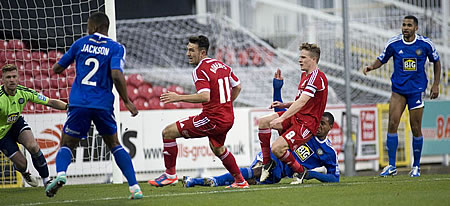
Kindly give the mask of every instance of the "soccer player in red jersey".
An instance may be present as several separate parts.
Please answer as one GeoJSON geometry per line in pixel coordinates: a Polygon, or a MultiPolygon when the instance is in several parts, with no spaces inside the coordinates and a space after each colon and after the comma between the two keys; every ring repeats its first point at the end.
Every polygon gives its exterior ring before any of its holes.
{"type": "Polygon", "coordinates": [[[187,117],[169,125],[162,132],[164,148],[163,151],[166,170],[164,174],[154,180],[147,181],[150,184],[158,187],[176,184],[178,181],[176,173],[176,160],[178,151],[176,138],[198,138],[207,136],[209,139],[210,146],[214,154],[219,157],[225,167],[235,179],[235,182],[226,188],[248,188],[248,184],[242,176],[233,155],[227,149],[224,145],[227,133],[233,125],[234,121],[234,115],[232,102],[236,99],[240,92],[241,88],[239,80],[230,67],[219,61],[208,57],[207,54],[209,46],[209,41],[207,37],[201,35],[189,38],[186,55],[189,59],[189,64],[196,66],[192,75],[197,92],[196,94],[180,95],[176,93],[172,92],[165,93],[161,95],[161,101],[165,103],[179,102],[202,103],[203,107],[202,111],[199,115],[187,117]]]}
{"type": "Polygon", "coordinates": [[[315,44],[303,43],[300,47],[300,54],[299,61],[302,72],[297,94],[294,102],[282,103],[278,101],[274,101],[271,106],[273,108],[288,108],[288,110],[279,112],[265,116],[259,119],[259,130],[258,134],[260,141],[263,157],[263,168],[260,180],[263,181],[269,176],[270,172],[275,166],[276,163],[270,158],[270,150],[280,160],[290,166],[299,178],[306,175],[306,171],[295,159],[288,149],[294,151],[301,145],[307,142],[312,136],[316,135],[317,130],[326,105],[328,92],[328,82],[324,73],[318,68],[318,64],[320,56],[320,48],[315,44]],[[276,129],[280,131],[281,136],[270,147],[271,129],[276,129]]]}

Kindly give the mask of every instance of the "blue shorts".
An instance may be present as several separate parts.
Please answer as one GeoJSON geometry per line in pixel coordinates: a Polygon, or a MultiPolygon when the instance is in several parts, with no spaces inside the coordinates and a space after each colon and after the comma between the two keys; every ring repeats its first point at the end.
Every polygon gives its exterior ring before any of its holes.
{"type": "Polygon", "coordinates": [[[67,115],[67,120],[63,128],[63,132],[71,137],[82,138],[82,139],[86,138],[88,133],[91,126],[91,122],[93,121],[96,128],[100,135],[114,135],[117,131],[117,127],[114,115],[113,110],[107,110],[90,108],[76,107],[69,107],[67,115]]]}
{"type": "MultiPolygon", "coordinates": [[[[280,182],[282,178],[287,177],[292,177],[293,173],[294,173],[290,167],[282,162],[274,156],[271,151],[271,157],[276,163],[276,167],[274,168],[269,176],[264,182],[260,182],[258,177],[256,180],[261,184],[274,184],[280,182]]],[[[250,166],[251,168],[257,164],[257,162],[262,162],[262,152],[259,152],[250,166]]]]}
{"type": "Polygon", "coordinates": [[[407,103],[408,107],[408,110],[411,110],[424,107],[424,103],[423,98],[424,98],[425,92],[418,92],[420,93],[402,94],[399,93],[399,94],[406,98],[407,103]]]}
{"type": "Polygon", "coordinates": [[[21,115],[18,119],[12,126],[5,136],[1,139],[0,140],[0,149],[4,154],[6,157],[11,158],[15,153],[19,151],[19,148],[17,142],[18,142],[18,138],[21,132],[25,130],[31,130],[31,128],[21,115]]]}

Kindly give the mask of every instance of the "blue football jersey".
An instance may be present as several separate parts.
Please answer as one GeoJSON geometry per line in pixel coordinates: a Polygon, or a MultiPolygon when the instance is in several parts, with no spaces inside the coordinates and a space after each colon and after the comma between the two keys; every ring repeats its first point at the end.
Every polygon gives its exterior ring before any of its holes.
{"type": "Polygon", "coordinates": [[[313,137],[305,144],[300,146],[293,152],[294,156],[300,164],[309,169],[311,169],[323,166],[327,169],[327,174],[332,174],[338,178],[340,174],[338,164],[337,153],[331,145],[331,141],[327,138],[321,142],[317,137],[313,137]]]}
{"type": "Polygon", "coordinates": [[[439,60],[439,56],[432,42],[429,38],[416,34],[415,40],[411,42],[405,42],[402,33],[390,39],[387,43],[384,50],[377,58],[383,64],[387,62],[391,56],[393,56],[394,64],[394,71],[391,77],[392,85],[392,91],[398,93],[405,94],[425,92],[428,82],[425,70],[425,65],[427,58],[432,62],[435,62],[439,60]]]}
{"type": "Polygon", "coordinates": [[[70,106],[111,110],[113,109],[114,96],[112,92],[113,85],[113,81],[111,77],[111,70],[118,69],[123,72],[123,68],[125,60],[126,51],[124,46],[104,35],[97,33],[78,39],[63,56],[57,63],[66,69],[74,60],[76,63],[76,77],[72,86],[69,98],[70,106]]]}

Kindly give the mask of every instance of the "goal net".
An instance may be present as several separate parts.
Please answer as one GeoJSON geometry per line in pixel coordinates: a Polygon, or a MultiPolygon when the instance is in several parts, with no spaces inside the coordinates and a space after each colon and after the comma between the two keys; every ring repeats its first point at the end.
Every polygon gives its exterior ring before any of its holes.
{"type": "MultiPolygon", "coordinates": [[[[98,11],[105,11],[105,0],[73,1],[64,0],[60,1],[9,1],[0,1],[0,13],[2,17],[0,21],[0,67],[6,64],[15,64],[19,69],[20,84],[33,89],[51,98],[60,99],[67,102],[69,93],[75,76],[75,68],[73,64],[61,74],[57,75],[51,69],[52,65],[68,50],[74,41],[87,33],[87,20],[90,13],[98,11]]],[[[112,164],[110,152],[94,128],[90,128],[88,139],[81,140],[80,145],[73,153],[73,158],[67,172],[70,177],[79,176],[83,177],[69,183],[102,182],[109,182],[112,171],[112,164]]],[[[24,119],[28,122],[39,145],[47,160],[51,176],[56,176],[55,159],[60,145],[62,128],[66,118],[67,113],[36,104],[28,103],[23,112],[24,119]]],[[[4,187],[21,181],[20,174],[13,169],[8,159],[3,157],[0,162],[1,180],[0,184],[4,187]]],[[[22,147],[22,151],[28,156],[28,168],[33,175],[39,176],[33,166],[29,153],[22,147]]]]}
{"type": "MultiPolygon", "coordinates": [[[[281,68],[284,79],[283,95],[286,102],[294,99],[300,79],[300,69],[298,62],[294,61],[275,50],[273,47],[244,28],[237,25],[225,17],[208,14],[207,15],[185,16],[130,20],[123,20],[117,21],[117,40],[126,46],[127,52],[126,72],[130,74],[140,74],[144,80],[149,81],[154,85],[160,85],[167,88],[171,85],[177,85],[187,92],[194,92],[194,88],[191,75],[193,67],[189,64],[185,53],[189,37],[195,35],[206,35],[210,41],[209,57],[215,58],[231,66],[242,83],[243,87],[239,97],[235,101],[237,106],[268,107],[272,101],[272,79],[277,68],[281,68]]],[[[335,104],[341,102],[330,88],[329,102],[335,104]]]]}

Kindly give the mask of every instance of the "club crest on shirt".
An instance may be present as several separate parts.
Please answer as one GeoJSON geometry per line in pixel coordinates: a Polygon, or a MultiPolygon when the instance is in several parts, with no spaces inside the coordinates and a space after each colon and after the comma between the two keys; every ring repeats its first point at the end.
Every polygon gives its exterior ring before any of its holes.
{"type": "Polygon", "coordinates": [[[314,150],[313,150],[306,144],[299,146],[295,151],[295,152],[303,163],[305,161],[314,154],[314,150]]]}
{"type": "Polygon", "coordinates": [[[403,70],[406,71],[415,71],[417,70],[416,66],[417,68],[417,59],[415,58],[403,58],[403,70]]]}
{"type": "Polygon", "coordinates": [[[420,48],[415,51],[417,56],[419,56],[423,53],[421,49],[420,48]]]}
{"type": "Polygon", "coordinates": [[[320,148],[318,149],[317,150],[317,154],[319,155],[323,155],[324,153],[322,149],[320,148]]]}
{"type": "Polygon", "coordinates": [[[22,98],[19,98],[18,103],[20,104],[22,104],[26,101],[22,98]]]}

